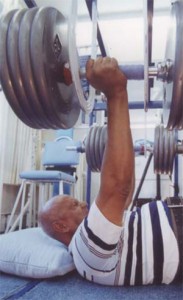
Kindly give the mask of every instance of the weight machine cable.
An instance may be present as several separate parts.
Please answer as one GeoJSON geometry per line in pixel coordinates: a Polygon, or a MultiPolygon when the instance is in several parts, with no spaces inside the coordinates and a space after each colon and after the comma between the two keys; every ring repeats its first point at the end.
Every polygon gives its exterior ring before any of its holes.
{"type": "Polygon", "coordinates": [[[145,177],[147,173],[149,166],[153,156],[153,152],[152,151],[149,155],[148,159],[143,172],[140,182],[133,200],[132,205],[130,210],[132,211],[137,204],[139,194],[140,194],[141,189],[144,182],[145,177]]]}
{"type": "MultiPolygon", "coordinates": [[[[97,23],[97,38],[100,50],[103,57],[107,56],[107,55],[104,44],[100,30],[99,26],[98,25],[97,23]]],[[[93,0],[85,0],[86,4],[87,7],[89,12],[90,18],[92,18],[92,4],[93,0]]]]}
{"type": "Polygon", "coordinates": [[[24,0],[24,1],[28,8],[30,8],[37,7],[37,6],[34,0],[24,0]]]}

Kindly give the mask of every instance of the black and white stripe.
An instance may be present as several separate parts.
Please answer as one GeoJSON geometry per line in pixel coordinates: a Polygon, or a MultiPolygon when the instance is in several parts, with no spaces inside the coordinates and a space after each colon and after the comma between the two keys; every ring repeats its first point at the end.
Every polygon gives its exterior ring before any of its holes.
{"type": "Polygon", "coordinates": [[[107,259],[111,258],[112,255],[113,257],[113,252],[111,253],[112,252],[108,253],[102,253],[102,251],[99,251],[90,244],[88,238],[87,239],[84,233],[82,227],[80,231],[80,235],[82,239],[82,240],[85,244],[86,246],[89,250],[89,251],[98,257],[100,257],[102,259],[107,259]]]}
{"type": "Polygon", "coordinates": [[[95,234],[93,232],[88,226],[88,221],[86,217],[84,221],[84,226],[86,231],[88,235],[88,238],[93,241],[96,245],[105,250],[111,251],[112,250],[116,249],[117,245],[117,243],[113,244],[108,244],[106,243],[102,240],[95,234]]]}
{"type": "Polygon", "coordinates": [[[132,285],[169,283],[173,280],[177,270],[179,261],[179,254],[177,242],[172,227],[170,214],[167,205],[160,201],[155,201],[138,208],[132,212],[130,211],[126,212],[124,224],[123,234],[120,235],[119,228],[115,228],[114,224],[111,225],[110,239],[107,235],[110,230],[110,222],[104,219],[104,227],[101,227],[102,223],[100,218],[100,228],[96,227],[96,222],[92,228],[92,223],[96,215],[100,215],[97,207],[92,210],[92,218],[88,219],[86,218],[75,237],[75,243],[73,243],[72,251],[76,266],[80,274],[92,281],[108,285],[132,285]],[[115,243],[112,243],[111,235],[114,231],[115,243]],[[118,242],[116,244],[117,234],[119,234],[118,242]],[[104,241],[102,238],[104,235],[104,241]]]}
{"type": "Polygon", "coordinates": [[[127,226],[124,244],[124,254],[122,257],[122,264],[124,273],[121,277],[121,283],[124,285],[133,285],[150,284],[148,283],[158,284],[169,281],[174,277],[173,273],[176,273],[176,262],[178,259],[177,243],[172,228],[170,213],[165,203],[158,201],[154,201],[147,205],[143,205],[142,209],[137,208],[135,212],[130,213],[126,220],[125,227],[127,226]],[[169,267],[175,263],[173,269],[169,267]],[[175,251],[171,258],[171,252],[175,251]]]}

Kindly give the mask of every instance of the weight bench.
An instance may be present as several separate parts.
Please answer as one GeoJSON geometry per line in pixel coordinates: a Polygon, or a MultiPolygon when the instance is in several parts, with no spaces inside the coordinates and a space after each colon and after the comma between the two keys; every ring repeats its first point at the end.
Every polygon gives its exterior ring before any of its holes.
{"type": "Polygon", "coordinates": [[[76,182],[76,174],[75,176],[76,167],[74,168],[79,162],[79,154],[75,151],[68,151],[67,148],[72,147],[79,144],[75,142],[68,136],[64,136],[59,138],[55,141],[45,143],[42,159],[42,164],[45,169],[43,170],[35,170],[25,171],[20,173],[20,177],[22,180],[19,191],[17,196],[10,216],[6,228],[5,233],[13,231],[18,228],[19,230],[23,228],[24,218],[25,214],[27,215],[26,220],[26,227],[33,227],[37,226],[37,214],[44,205],[46,200],[53,196],[52,191],[45,190],[50,185],[59,184],[58,194],[64,194],[64,183],[68,183],[71,188],[70,193],[73,197],[75,193],[74,189],[74,185],[76,182]],[[62,170],[62,167],[64,171],[67,167],[67,170],[72,174],[69,174],[62,170]],[[37,191],[37,185],[40,188],[37,191]],[[19,212],[17,217],[17,211],[19,212]]]}

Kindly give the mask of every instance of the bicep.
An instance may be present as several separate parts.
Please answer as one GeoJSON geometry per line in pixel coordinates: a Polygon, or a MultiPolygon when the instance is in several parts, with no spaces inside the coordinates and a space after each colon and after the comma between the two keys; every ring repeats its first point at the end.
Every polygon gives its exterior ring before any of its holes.
{"type": "Polygon", "coordinates": [[[101,184],[99,192],[96,199],[96,203],[98,207],[102,213],[108,220],[117,225],[121,226],[121,223],[124,210],[129,206],[133,193],[133,184],[134,180],[132,177],[131,184],[126,185],[126,184],[122,185],[121,182],[116,181],[115,178],[104,176],[104,178],[101,178],[101,184]]]}

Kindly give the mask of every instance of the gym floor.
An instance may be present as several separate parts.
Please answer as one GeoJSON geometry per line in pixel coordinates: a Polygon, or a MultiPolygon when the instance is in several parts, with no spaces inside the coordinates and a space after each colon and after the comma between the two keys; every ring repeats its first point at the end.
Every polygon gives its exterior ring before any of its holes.
{"type": "Polygon", "coordinates": [[[101,300],[114,300],[123,299],[128,300],[132,299],[139,300],[146,300],[147,298],[150,300],[181,300],[183,295],[183,284],[159,285],[140,286],[132,287],[117,287],[101,286],[87,281],[81,278],[76,271],[75,271],[63,276],[45,280],[32,280],[9,275],[7,274],[0,273],[0,300],[10,299],[13,300],[17,299],[26,300],[38,300],[42,299],[57,300],[72,300],[70,299],[79,300],[94,300],[92,299],[101,300]]]}

